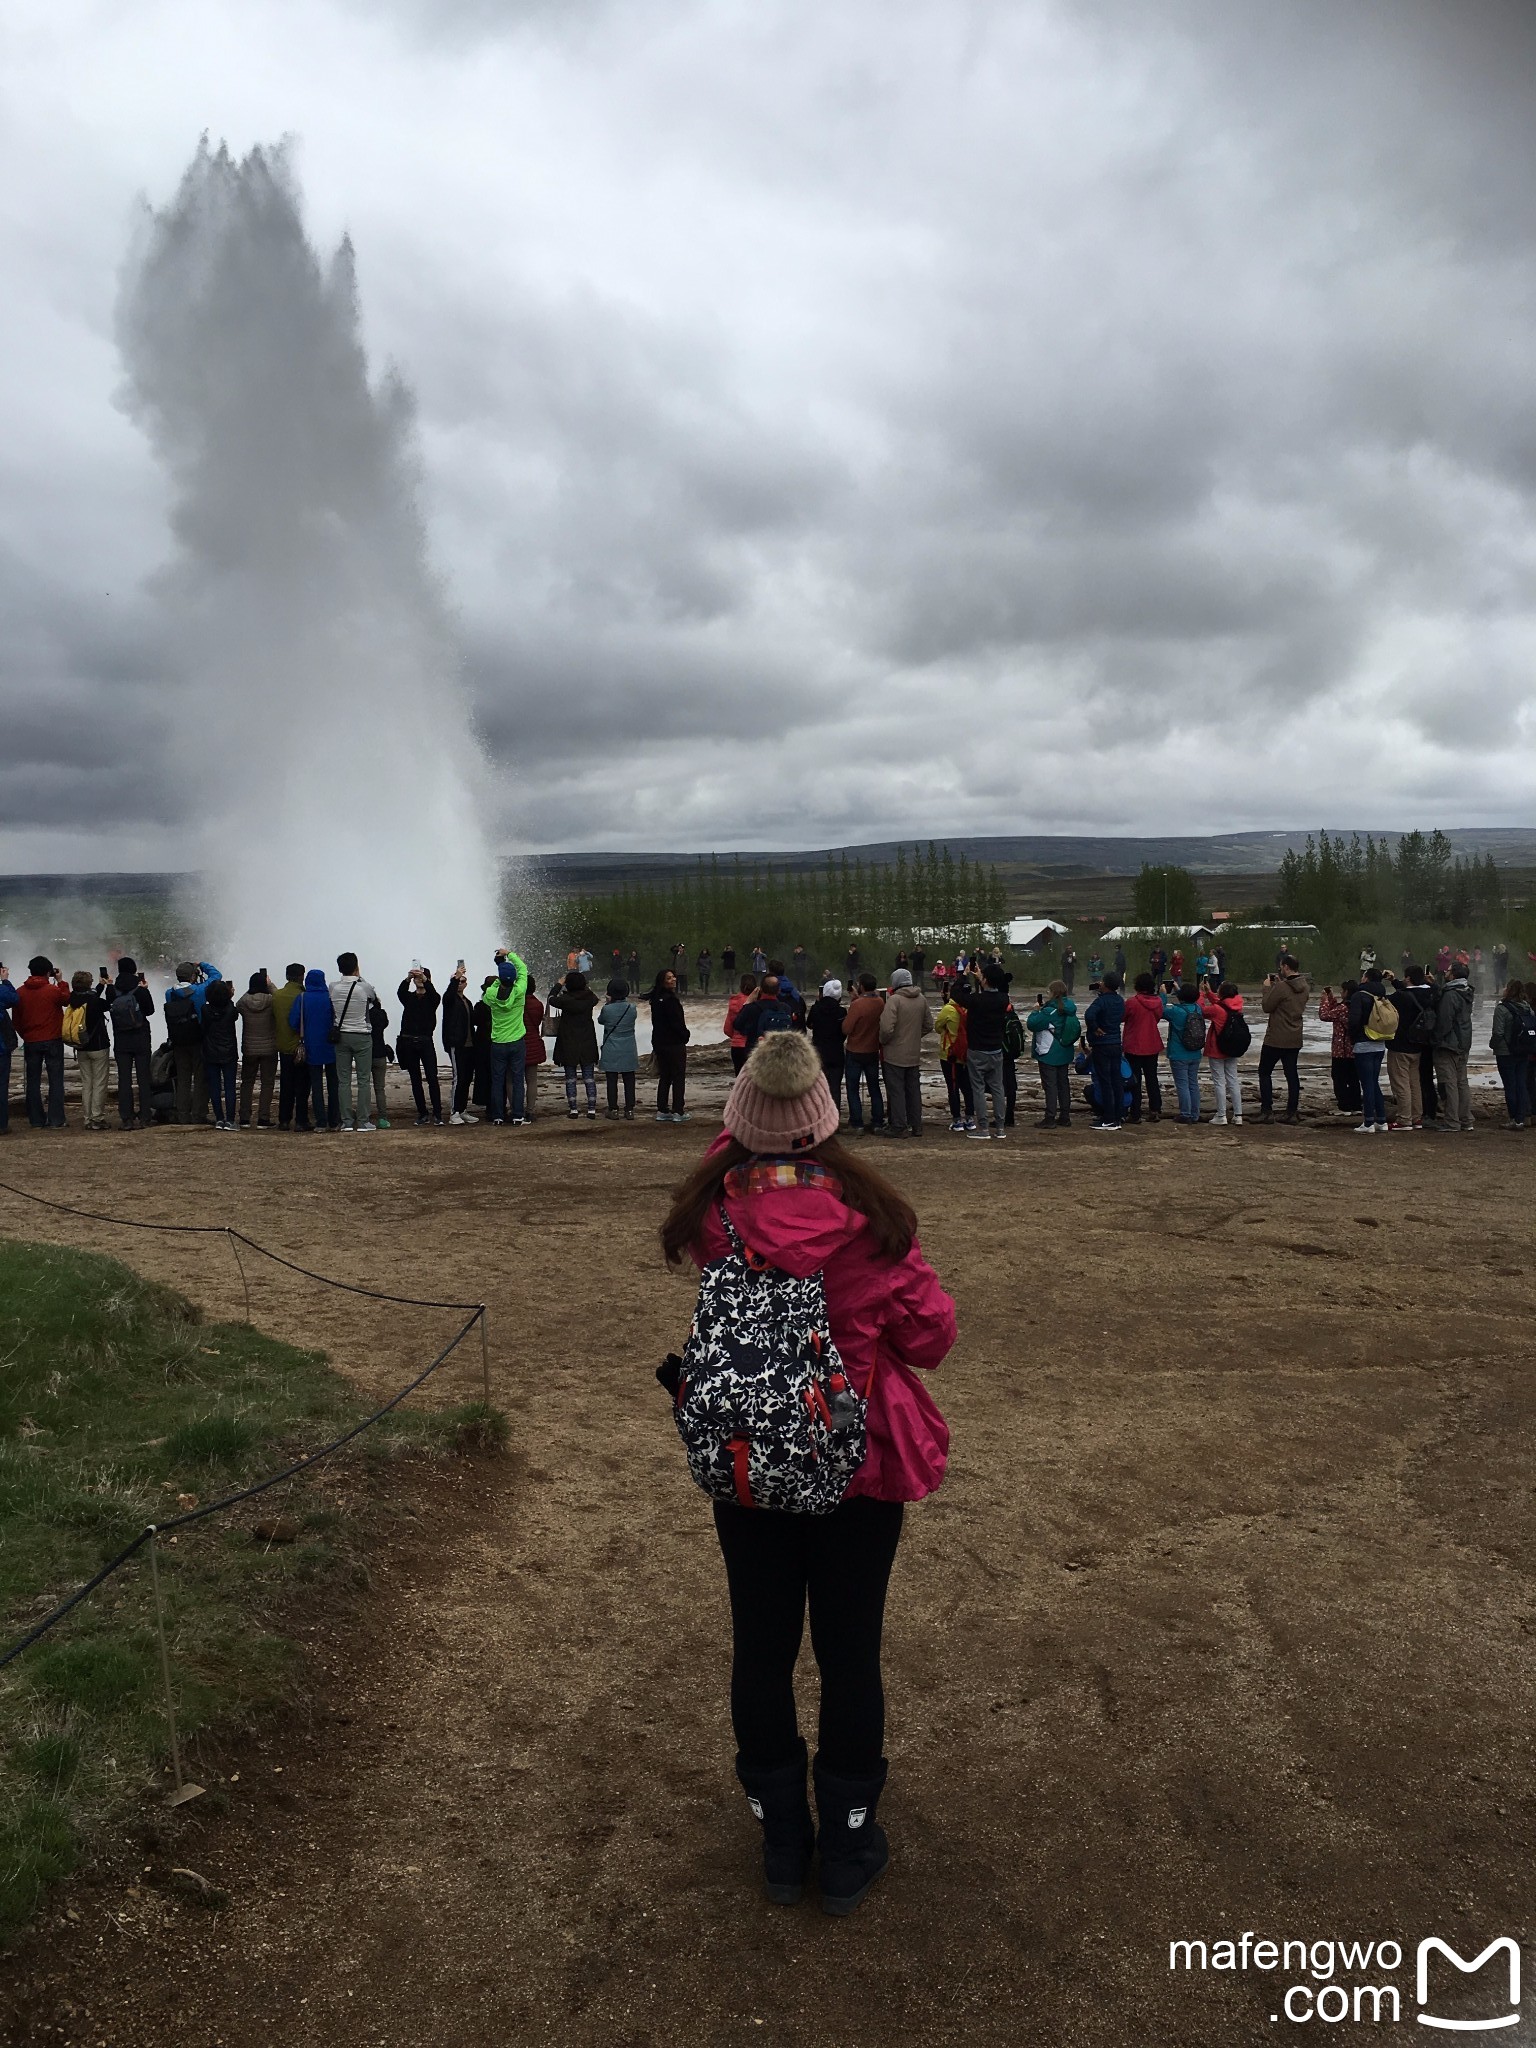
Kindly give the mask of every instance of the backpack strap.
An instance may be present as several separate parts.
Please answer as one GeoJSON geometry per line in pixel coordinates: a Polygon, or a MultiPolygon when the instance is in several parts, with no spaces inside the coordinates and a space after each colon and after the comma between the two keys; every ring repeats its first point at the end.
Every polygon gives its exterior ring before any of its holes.
{"type": "Polygon", "coordinates": [[[762,1272],[769,1269],[769,1262],[759,1254],[749,1250],[729,1218],[723,1199],[718,1203],[718,1212],[725,1233],[735,1253],[751,1271],[762,1272]]]}

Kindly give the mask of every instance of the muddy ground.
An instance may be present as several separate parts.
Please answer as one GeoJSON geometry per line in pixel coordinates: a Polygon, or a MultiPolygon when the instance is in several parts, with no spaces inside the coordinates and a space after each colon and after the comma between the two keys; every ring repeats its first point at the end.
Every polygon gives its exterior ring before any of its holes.
{"type": "MultiPolygon", "coordinates": [[[[651,1367],[685,1327],[692,1288],[660,1267],[653,1234],[669,1188],[715,1128],[566,1124],[300,1140],[274,1133],[14,1134],[0,1144],[0,1178],[122,1214],[231,1223],[302,1262],[360,1282],[490,1302],[495,1379],[517,1446],[497,1478],[428,1499],[419,1541],[383,1560],[361,1627],[316,1631],[317,1716],[207,1770],[229,1810],[187,1815],[167,1852],[230,1895],[216,1914],[143,1882],[139,1854],[120,1847],[76,1880],[8,1968],[14,2041],[347,2048],[539,2042],[830,2044],[1035,2041],[1106,2048],[1272,2042],[1287,1975],[1169,1972],[1175,1936],[1397,1939],[1402,2021],[1413,2022],[1413,1945],[1436,1932],[1466,1952],[1532,1928],[1532,1144],[1489,1123],[1473,1136],[1360,1139],[1324,1118],[1313,1064],[1304,1127],[1019,1134],[1008,1146],[974,1146],[940,1131],[878,1155],[920,1209],[925,1247],[959,1303],[960,1341],[935,1387],[955,1430],[949,1483],[908,1517],[888,1626],[891,1873],[852,1922],[769,1906],[756,1888],[756,1833],[731,1777],[725,1592],[705,1504],[690,1488],[651,1367]]],[[[255,1317],[275,1334],[323,1346],[362,1386],[386,1390],[428,1354],[447,1317],[374,1308],[258,1264],[255,1317]]],[[[0,1229],[114,1252],[227,1316],[242,1300],[225,1245],[74,1224],[0,1195],[0,1229]]],[[[475,1390],[476,1352],[445,1376],[443,1399],[475,1390]]]]}

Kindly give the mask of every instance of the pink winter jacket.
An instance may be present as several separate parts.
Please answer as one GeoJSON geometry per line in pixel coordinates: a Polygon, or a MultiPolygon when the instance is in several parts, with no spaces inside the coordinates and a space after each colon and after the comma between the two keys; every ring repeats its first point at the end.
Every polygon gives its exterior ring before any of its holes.
{"type": "MultiPolygon", "coordinates": [[[[915,1242],[903,1260],[893,1263],[868,1244],[868,1221],[825,1186],[758,1186],[734,1195],[727,1186],[726,1210],[744,1244],[776,1267],[802,1278],[823,1270],[833,1339],[857,1390],[868,1399],[868,1449],[847,1493],[891,1501],[915,1501],[936,1490],[945,1475],[949,1429],[917,1371],[935,1369],[955,1343],[955,1307],[915,1242]]],[[[715,1212],[691,1254],[699,1266],[727,1255],[729,1242],[715,1212]]]]}

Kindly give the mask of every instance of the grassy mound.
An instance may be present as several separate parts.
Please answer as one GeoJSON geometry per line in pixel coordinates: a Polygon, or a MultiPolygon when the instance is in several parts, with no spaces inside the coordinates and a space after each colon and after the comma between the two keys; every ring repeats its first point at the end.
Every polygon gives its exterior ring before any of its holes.
{"type": "MultiPolygon", "coordinates": [[[[340,1433],[366,1410],[320,1355],[278,1343],[242,1326],[205,1324],[190,1303],[104,1257],[0,1240],[0,1650],[16,1639],[145,1527],[263,1477],[340,1433]]],[[[72,1869],[92,1831],[159,1779],[167,1744],[146,1554],[141,1552],[0,1675],[0,1943],[27,1919],[47,1885],[72,1869]]],[[[429,1414],[395,1411],[343,1455],[241,1507],[163,1540],[161,1556],[182,1741],[194,1749],[199,1729],[245,1727],[293,1696],[301,1678],[297,1653],[282,1632],[282,1613],[299,1592],[363,1575],[353,1508],[360,1470],[409,1448],[482,1447],[499,1442],[504,1424],[478,1407],[429,1414]],[[298,1524],[294,1542],[254,1542],[253,1524],[278,1513],[298,1524]]]]}

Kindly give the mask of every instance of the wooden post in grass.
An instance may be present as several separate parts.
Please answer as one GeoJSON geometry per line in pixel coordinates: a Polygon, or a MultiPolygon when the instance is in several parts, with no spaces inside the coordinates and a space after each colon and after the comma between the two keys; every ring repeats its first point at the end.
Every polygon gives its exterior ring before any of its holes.
{"type": "Polygon", "coordinates": [[[166,1800],[170,1806],[179,1806],[204,1794],[204,1787],[183,1779],[171,1671],[158,1566],[158,1532],[155,1525],[148,1525],[150,1567],[161,1670],[165,1697],[173,1772],[174,1788],[166,1800]]]}
{"type": "Polygon", "coordinates": [[[491,1400],[487,1316],[486,1307],[482,1305],[479,1312],[479,1319],[482,1355],[483,1398],[485,1407],[489,1410],[491,1400]]]}

